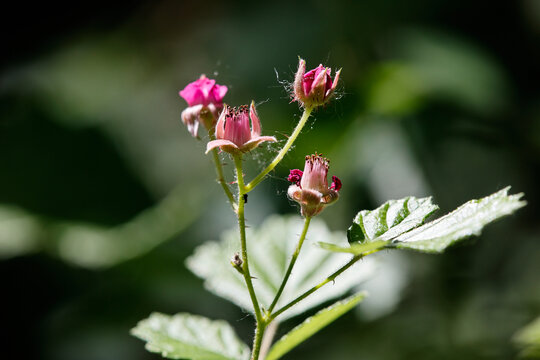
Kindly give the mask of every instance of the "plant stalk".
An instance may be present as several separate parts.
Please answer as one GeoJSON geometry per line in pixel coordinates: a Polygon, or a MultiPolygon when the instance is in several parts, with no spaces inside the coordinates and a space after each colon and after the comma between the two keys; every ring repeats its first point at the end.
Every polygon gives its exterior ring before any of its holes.
{"type": "Polygon", "coordinates": [[[243,264],[242,265],[243,274],[248,290],[252,302],[257,323],[257,333],[261,332],[264,332],[264,323],[259,305],[252,281],[252,278],[250,274],[247,249],[244,211],[245,201],[244,196],[246,192],[245,191],[242,168],[242,159],[241,155],[233,155],[237,177],[238,189],[238,205],[237,212],[240,236],[241,244],[241,251],[243,264]]]}
{"type": "Polygon", "coordinates": [[[251,360],[259,360],[260,353],[261,349],[262,339],[263,339],[266,327],[266,323],[263,321],[260,322],[258,321],[254,340],[253,345],[251,360]]]}
{"type": "Polygon", "coordinates": [[[249,183],[245,186],[245,192],[247,193],[251,191],[263,180],[266,175],[276,167],[286,154],[300,133],[307,121],[314,107],[306,107],[299,122],[291,135],[284,146],[279,152],[271,163],[249,183]]]}
{"type": "Polygon", "coordinates": [[[301,295],[276,311],[269,316],[270,321],[274,319],[279,315],[307,297],[317,290],[325,285],[330,282],[335,280],[335,278],[353,265],[360,259],[364,256],[363,254],[361,255],[355,255],[350,261],[328,277],[323,281],[305,292],[301,295]]]}
{"type": "MultiPolygon", "coordinates": [[[[218,149],[212,149],[213,161],[215,165],[217,178],[217,182],[221,185],[231,205],[233,211],[237,212],[237,205],[234,199],[234,197],[226,182],[224,177],[222,165],[218,153],[218,149]]],[[[209,131],[210,140],[216,140],[215,135],[209,131]]]]}
{"type": "Polygon", "coordinates": [[[301,250],[304,241],[311,221],[311,217],[306,217],[304,222],[304,226],[301,234],[296,248],[291,259],[285,275],[279,289],[276,294],[268,310],[269,313],[271,313],[275,307],[280,297],[291,274],[293,268],[301,250]]]}

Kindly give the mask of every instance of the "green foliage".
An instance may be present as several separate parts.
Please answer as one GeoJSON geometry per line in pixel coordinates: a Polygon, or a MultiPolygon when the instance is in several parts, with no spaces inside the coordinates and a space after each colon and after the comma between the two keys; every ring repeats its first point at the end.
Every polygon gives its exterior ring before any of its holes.
{"type": "Polygon", "coordinates": [[[431,197],[418,199],[414,197],[408,197],[400,200],[392,200],[388,201],[376,209],[371,211],[365,210],[359,212],[354,219],[352,224],[348,231],[348,238],[350,243],[359,242],[371,242],[377,240],[387,241],[422,224],[428,216],[439,208],[431,203],[431,197]]]}
{"type": "Polygon", "coordinates": [[[357,255],[366,255],[370,252],[375,251],[384,247],[388,245],[389,241],[380,240],[376,240],[371,242],[350,244],[350,246],[346,247],[339,246],[334,244],[323,242],[316,243],[317,245],[324,249],[329,251],[336,252],[349,253],[357,255]]]}
{"type": "Polygon", "coordinates": [[[523,194],[508,195],[509,186],[491,195],[478,200],[471,200],[461,206],[452,212],[438,219],[421,226],[409,232],[401,234],[393,240],[394,244],[398,248],[412,249],[424,252],[434,252],[439,253],[445,250],[449,246],[460,240],[473,236],[478,236],[485,225],[504,216],[512,213],[526,204],[524,201],[519,201],[523,194]]]}
{"type": "Polygon", "coordinates": [[[540,316],[538,318],[519,331],[514,337],[514,341],[522,350],[520,354],[522,357],[529,358],[540,358],[540,316]]]}
{"type": "Polygon", "coordinates": [[[362,254],[385,247],[418,250],[416,251],[440,253],[456,242],[475,235],[479,235],[483,227],[489,223],[511,213],[524,206],[525,202],[520,200],[523,194],[508,195],[509,186],[487,197],[477,200],[472,200],[464,204],[452,212],[434,221],[424,224],[425,219],[436,210],[438,206],[431,204],[431,198],[420,198],[409,197],[399,200],[390,200],[373,211],[363,210],[358,213],[348,231],[348,239],[352,243],[350,247],[341,247],[323,243],[318,245],[329,251],[362,254]]]}
{"type": "Polygon", "coordinates": [[[295,347],[341,316],[350,310],[361,301],[364,299],[365,295],[360,293],[338,302],[320,311],[313,316],[307,318],[304,322],[297,326],[275,343],[270,350],[266,360],[274,360],[278,359],[295,347]]]}
{"type": "Polygon", "coordinates": [[[146,347],[148,351],[159,353],[164,357],[172,359],[217,360],[248,360],[250,352],[249,347],[240,341],[229,324],[223,321],[213,321],[203,317],[182,313],[171,316],[153,312],[150,317],[139,322],[136,327],[131,330],[131,334],[147,342],[146,347]]]}
{"type": "MultiPolygon", "coordinates": [[[[248,239],[249,263],[257,296],[263,307],[268,309],[281,283],[303,225],[301,218],[297,216],[286,217],[274,216],[267,219],[259,229],[249,229],[248,239]]],[[[187,259],[187,267],[197,275],[204,279],[206,288],[210,291],[238,305],[248,311],[252,312],[252,305],[243,278],[230,264],[230,259],[235,252],[239,252],[240,244],[236,228],[222,234],[221,242],[208,242],[198,247],[193,255],[187,259]]],[[[305,244],[295,266],[294,270],[285,288],[276,308],[281,307],[324,279],[330,274],[341,267],[350,258],[344,254],[325,252],[311,245],[317,241],[328,240],[345,245],[344,233],[331,233],[323,222],[316,218],[312,220],[305,244]]],[[[361,264],[354,264],[354,270],[349,270],[336,279],[332,286],[326,286],[318,290],[316,294],[307,298],[279,316],[282,321],[344,294],[360,282],[370,277],[375,265],[369,258],[361,264]]]]}

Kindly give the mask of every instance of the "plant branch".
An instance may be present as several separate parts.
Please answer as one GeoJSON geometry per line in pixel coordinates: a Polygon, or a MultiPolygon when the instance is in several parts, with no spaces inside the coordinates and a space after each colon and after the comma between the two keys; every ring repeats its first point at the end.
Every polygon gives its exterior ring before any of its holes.
{"type": "Polygon", "coordinates": [[[279,152],[271,163],[249,183],[245,186],[246,193],[251,191],[263,180],[266,175],[276,167],[286,154],[300,133],[307,121],[314,107],[306,107],[299,122],[291,135],[284,146],[279,152]]]}
{"type": "MultiPolygon", "coordinates": [[[[234,199],[234,197],[226,182],[224,177],[222,165],[218,153],[218,149],[212,149],[213,161],[215,165],[216,170],[217,180],[223,189],[232,207],[233,211],[237,211],[237,205],[234,199]]],[[[215,140],[215,135],[209,131],[210,140],[215,140]]]]}
{"type": "Polygon", "coordinates": [[[266,327],[266,323],[263,321],[259,322],[257,322],[257,326],[254,339],[251,360],[258,360],[260,355],[262,340],[264,336],[266,327]]]}
{"type": "Polygon", "coordinates": [[[307,297],[320,288],[332,281],[342,273],[353,265],[360,259],[365,255],[363,254],[361,255],[355,255],[350,261],[328,277],[325,280],[308,290],[298,297],[282,307],[269,316],[270,320],[274,319],[279,315],[307,297]]]}
{"type": "Polygon", "coordinates": [[[303,229],[301,234],[296,248],[291,259],[285,275],[279,289],[276,294],[268,310],[268,313],[271,313],[275,307],[280,297],[291,274],[293,268],[300,252],[308,230],[311,221],[311,217],[306,217],[305,220],[303,229]]]}
{"type": "Polygon", "coordinates": [[[243,275],[252,301],[257,321],[258,324],[262,322],[262,318],[260,309],[255,291],[253,287],[252,280],[249,269],[247,248],[245,226],[244,208],[245,204],[244,193],[245,195],[245,189],[242,170],[242,160],[241,155],[233,155],[237,177],[238,189],[239,192],[238,197],[238,205],[237,212],[240,235],[242,258],[243,263],[242,265],[243,275]]]}

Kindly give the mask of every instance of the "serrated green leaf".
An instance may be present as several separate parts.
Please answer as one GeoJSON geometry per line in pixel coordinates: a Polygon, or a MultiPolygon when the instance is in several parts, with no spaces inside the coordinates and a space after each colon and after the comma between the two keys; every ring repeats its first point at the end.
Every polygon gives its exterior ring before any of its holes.
{"type": "MultiPolygon", "coordinates": [[[[268,309],[281,283],[303,227],[303,220],[297,216],[286,217],[274,216],[269,218],[257,229],[249,228],[247,241],[249,256],[249,262],[255,290],[262,307],[268,309]]],[[[230,260],[235,252],[240,252],[240,244],[237,228],[223,233],[220,242],[208,242],[198,247],[193,255],[187,259],[186,264],[191,271],[205,280],[205,287],[210,291],[238,305],[248,311],[253,312],[251,301],[242,276],[230,264],[230,260]]],[[[351,259],[349,254],[332,253],[323,251],[312,245],[320,240],[343,245],[347,245],[344,233],[331,233],[321,220],[315,218],[311,222],[307,237],[290,278],[275,308],[283,306],[323,280],[351,259]]],[[[287,319],[344,294],[352,288],[370,277],[375,267],[375,262],[367,257],[363,262],[353,265],[354,269],[345,272],[332,283],[319,289],[316,294],[307,298],[279,316],[281,321],[287,319]]]]}
{"type": "Polygon", "coordinates": [[[323,249],[333,252],[350,253],[350,254],[359,255],[368,253],[372,251],[377,250],[386,246],[390,241],[376,240],[375,241],[362,243],[355,243],[348,246],[343,247],[338,245],[324,242],[317,243],[317,245],[323,249]]]}
{"type": "Polygon", "coordinates": [[[150,317],[139,322],[136,327],[131,330],[131,334],[147,342],[146,349],[151,352],[159,353],[164,357],[171,359],[216,360],[249,360],[250,352],[248,346],[241,342],[230,325],[224,321],[215,321],[199,316],[183,313],[172,316],[154,312],[150,317]]]}
{"type": "Polygon", "coordinates": [[[516,344],[521,348],[520,356],[528,358],[540,358],[540,316],[537,319],[523,328],[515,335],[513,339],[516,344]]]}
{"type": "Polygon", "coordinates": [[[278,359],[298,345],[341,316],[350,310],[366,297],[363,293],[360,293],[338,302],[320,311],[313,316],[306,319],[304,322],[297,326],[275,343],[270,350],[266,360],[274,360],[278,359]]]}
{"type": "Polygon", "coordinates": [[[359,212],[354,219],[352,225],[348,230],[348,238],[350,243],[361,242],[369,242],[377,240],[389,241],[393,239],[397,236],[410,230],[422,224],[428,216],[439,208],[431,202],[431,197],[423,198],[408,197],[400,200],[390,200],[374,210],[364,210],[359,212]]]}
{"type": "Polygon", "coordinates": [[[471,200],[450,213],[434,221],[425,224],[415,229],[397,236],[393,241],[395,247],[400,248],[411,249],[424,252],[433,252],[438,253],[443,251],[449,246],[460,240],[476,235],[479,235],[483,227],[489,223],[501,217],[512,213],[527,204],[520,199],[524,194],[508,195],[509,186],[489,196],[476,200],[471,200]]]}

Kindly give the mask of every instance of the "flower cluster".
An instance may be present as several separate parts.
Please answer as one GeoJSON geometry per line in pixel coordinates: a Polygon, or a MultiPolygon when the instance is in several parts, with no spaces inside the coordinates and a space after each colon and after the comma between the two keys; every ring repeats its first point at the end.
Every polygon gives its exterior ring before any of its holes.
{"type": "Polygon", "coordinates": [[[332,176],[332,184],[328,186],[327,176],[329,167],[329,160],[318,154],[314,154],[310,156],[306,156],[305,162],[304,171],[297,169],[291,170],[287,180],[293,183],[288,190],[288,196],[293,200],[299,203],[301,207],[301,212],[304,217],[311,217],[317,215],[323,210],[325,206],[333,203],[338,200],[339,194],[342,184],[339,178],[332,176]]]}
{"type": "MultiPolygon", "coordinates": [[[[217,84],[215,80],[202,75],[199,79],[189,84],[180,92],[180,96],[186,100],[188,107],[182,113],[182,120],[193,137],[197,137],[199,124],[203,125],[208,131],[210,138],[206,148],[207,153],[217,148],[237,157],[256,148],[263,142],[277,142],[274,136],[261,136],[261,124],[253,102],[248,106],[230,107],[222,102],[228,90],[226,86],[217,84]]],[[[291,170],[288,180],[293,183],[289,188],[287,196],[300,204],[302,216],[311,217],[320,213],[325,207],[338,199],[341,182],[337,177],[332,176],[332,184],[328,186],[327,176],[329,164],[328,160],[320,155],[316,154],[306,157],[304,172],[298,169],[291,170]]],[[[300,58],[291,96],[305,108],[306,120],[313,108],[326,104],[333,96],[338,83],[341,70],[336,72],[333,80],[331,76],[331,69],[320,65],[306,73],[306,62],[300,58]]],[[[305,120],[298,125],[293,134],[276,158],[253,182],[257,184],[284,156],[305,124],[305,120]]],[[[221,182],[233,205],[235,200],[221,176],[221,182]]],[[[221,165],[216,163],[219,174],[221,165]]]]}

